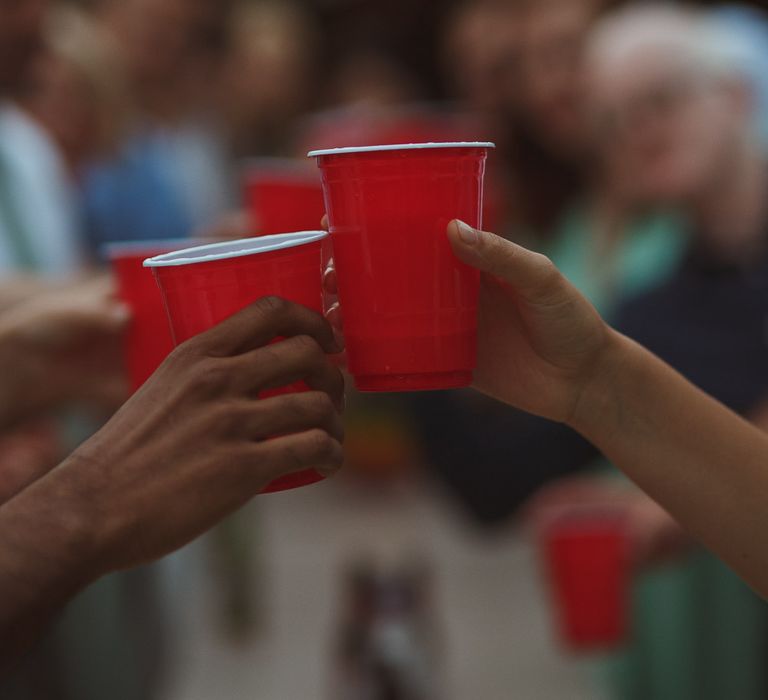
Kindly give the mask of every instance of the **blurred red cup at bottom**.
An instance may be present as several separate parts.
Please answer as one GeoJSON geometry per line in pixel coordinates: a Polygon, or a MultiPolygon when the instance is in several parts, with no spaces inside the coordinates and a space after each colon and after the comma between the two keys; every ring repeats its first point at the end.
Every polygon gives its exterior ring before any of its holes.
{"type": "Polygon", "coordinates": [[[194,243],[188,240],[168,240],[164,241],[144,241],[117,243],[106,245],[103,251],[110,262],[116,281],[118,297],[131,309],[131,320],[125,333],[124,355],[131,391],[136,391],[155,371],[174,347],[161,294],[156,282],[150,271],[143,268],[143,261],[147,258],[176,250],[194,243]]]}
{"type": "MultiPolygon", "coordinates": [[[[162,294],[174,342],[179,344],[219,323],[262,297],[277,296],[322,313],[322,243],[328,234],[323,231],[297,232],[205,245],[155,257],[145,261],[145,266],[152,269],[162,294]]],[[[306,470],[274,480],[261,493],[267,493],[292,489],[324,479],[316,470],[306,470]]],[[[297,383],[290,386],[262,393],[260,398],[307,390],[305,383],[297,383]]]]}
{"type": "Polygon", "coordinates": [[[573,651],[600,651],[613,649],[625,642],[628,631],[631,577],[630,546],[626,517],[619,512],[585,509],[584,512],[573,511],[552,517],[541,527],[540,540],[542,564],[548,580],[553,611],[561,644],[573,651]]]}

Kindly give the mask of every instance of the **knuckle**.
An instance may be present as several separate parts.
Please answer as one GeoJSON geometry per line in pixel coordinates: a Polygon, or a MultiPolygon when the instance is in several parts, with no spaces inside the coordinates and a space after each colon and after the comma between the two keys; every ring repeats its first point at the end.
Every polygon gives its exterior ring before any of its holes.
{"type": "Polygon", "coordinates": [[[537,254],[537,264],[539,268],[542,287],[548,290],[552,290],[560,286],[561,274],[550,258],[542,254],[537,254]]]}
{"type": "Polygon", "coordinates": [[[203,428],[218,433],[224,432],[231,426],[233,418],[230,407],[226,404],[220,403],[207,411],[204,420],[204,424],[203,428]]]}
{"type": "Polygon", "coordinates": [[[311,420],[321,421],[326,419],[334,414],[335,410],[332,400],[325,392],[308,392],[303,395],[303,401],[307,415],[309,416],[311,420]]]}
{"type": "Polygon", "coordinates": [[[301,357],[309,361],[317,361],[325,357],[323,350],[315,339],[308,335],[299,335],[294,338],[293,342],[301,357]]]}
{"type": "Polygon", "coordinates": [[[335,454],[335,441],[329,434],[320,429],[316,429],[309,432],[306,438],[308,447],[311,455],[321,461],[329,460],[335,454]]]}
{"type": "Polygon", "coordinates": [[[265,316],[279,315],[285,313],[288,308],[288,303],[281,297],[270,295],[261,298],[254,304],[255,308],[265,316]]]}
{"type": "Polygon", "coordinates": [[[196,336],[175,347],[167,357],[167,362],[173,365],[180,365],[182,366],[195,363],[201,360],[205,355],[202,349],[202,343],[200,336],[196,336]]]}
{"type": "Polygon", "coordinates": [[[220,392],[228,386],[229,380],[229,373],[225,364],[219,358],[207,358],[197,364],[192,377],[192,383],[195,389],[207,394],[215,394],[220,392]]]}
{"type": "Polygon", "coordinates": [[[537,264],[540,268],[543,274],[552,274],[558,272],[556,267],[552,261],[549,257],[541,253],[534,253],[534,258],[537,264]]]}

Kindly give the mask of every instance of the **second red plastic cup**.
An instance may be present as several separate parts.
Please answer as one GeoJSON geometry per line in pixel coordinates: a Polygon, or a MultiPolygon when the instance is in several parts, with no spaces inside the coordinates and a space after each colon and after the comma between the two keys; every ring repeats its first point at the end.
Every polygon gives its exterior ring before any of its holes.
{"type": "Polygon", "coordinates": [[[285,159],[266,158],[250,160],[243,172],[243,194],[251,223],[252,235],[270,235],[290,231],[298,231],[318,228],[325,211],[321,183],[317,173],[303,164],[285,159]]]}
{"type": "MultiPolygon", "coordinates": [[[[152,268],[163,296],[174,341],[178,344],[212,327],[262,297],[275,295],[322,313],[321,252],[322,242],[328,234],[322,231],[297,232],[207,245],[158,256],[146,261],[145,266],[152,268]]],[[[264,489],[264,493],[286,490],[317,482],[323,478],[316,470],[307,470],[275,480],[264,489]]],[[[281,389],[263,393],[262,398],[288,392],[306,390],[307,386],[302,383],[281,389]]]]}
{"type": "Polygon", "coordinates": [[[570,513],[554,517],[544,526],[541,534],[542,560],[549,582],[553,607],[561,641],[567,648],[580,651],[605,650],[617,647],[626,640],[631,579],[630,570],[630,549],[625,516],[619,513],[589,510],[582,513],[570,513]]]}
{"type": "Polygon", "coordinates": [[[141,266],[146,258],[169,252],[191,244],[188,240],[170,240],[166,241],[144,241],[109,244],[105,248],[105,253],[110,262],[116,281],[118,297],[131,309],[131,320],[125,334],[124,356],[131,390],[135,391],[150,377],[174,347],[170,332],[161,294],[151,272],[141,266]]]}
{"type": "Polygon", "coordinates": [[[485,142],[378,146],[311,151],[322,172],[326,210],[328,214],[343,315],[349,369],[360,391],[405,391],[453,388],[470,385],[476,361],[476,318],[480,274],[457,260],[450,247],[445,228],[453,218],[480,228],[485,158],[493,144],[485,142]]]}

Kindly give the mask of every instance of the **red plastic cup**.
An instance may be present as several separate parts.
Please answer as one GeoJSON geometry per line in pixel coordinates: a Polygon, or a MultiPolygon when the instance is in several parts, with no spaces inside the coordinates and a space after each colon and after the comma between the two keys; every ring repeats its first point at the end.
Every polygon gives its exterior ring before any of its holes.
{"type": "MultiPolygon", "coordinates": [[[[219,323],[262,297],[275,295],[322,313],[322,276],[321,255],[322,243],[328,234],[323,231],[306,231],[205,245],[155,257],[145,261],[144,265],[152,269],[162,294],[174,342],[179,344],[219,323]]],[[[282,491],[314,483],[323,479],[322,475],[312,469],[285,476],[270,483],[261,493],[282,491]]],[[[303,382],[262,393],[261,398],[282,394],[308,390],[303,382]]]]}
{"type": "Polygon", "coordinates": [[[559,638],[565,647],[575,651],[609,650],[621,645],[627,637],[630,590],[630,548],[625,517],[621,513],[588,510],[583,513],[571,513],[554,517],[544,528],[542,534],[542,560],[549,582],[559,638]]]}
{"type": "Polygon", "coordinates": [[[135,391],[150,377],[174,347],[168,324],[162,297],[152,274],[141,265],[146,258],[175,250],[191,243],[187,240],[170,240],[166,241],[142,241],[108,244],[104,249],[116,279],[118,296],[131,309],[131,320],[124,336],[124,357],[131,390],[135,391]]]}
{"type": "Polygon", "coordinates": [[[268,235],[291,231],[313,230],[318,227],[325,212],[321,182],[316,172],[302,164],[285,159],[264,158],[251,160],[243,171],[243,195],[250,218],[253,235],[268,235]]]}
{"type": "Polygon", "coordinates": [[[363,147],[311,151],[321,169],[343,315],[349,369],[360,391],[405,391],[453,388],[470,385],[476,361],[476,317],[480,274],[458,260],[452,252],[446,233],[447,224],[456,217],[475,227],[481,227],[484,169],[487,152],[494,144],[457,142],[363,147]]]}

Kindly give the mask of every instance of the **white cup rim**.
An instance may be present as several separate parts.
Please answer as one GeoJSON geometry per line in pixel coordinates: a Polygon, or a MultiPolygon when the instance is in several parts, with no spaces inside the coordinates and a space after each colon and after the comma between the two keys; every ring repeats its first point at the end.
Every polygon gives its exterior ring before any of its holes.
{"type": "Polygon", "coordinates": [[[316,157],[321,156],[386,151],[411,150],[458,148],[495,148],[495,143],[491,142],[433,142],[400,144],[378,145],[344,147],[313,150],[309,151],[307,157],[316,157]]]}
{"type": "Polygon", "coordinates": [[[227,241],[192,247],[156,256],[143,261],[143,267],[152,268],[182,266],[235,258],[287,249],[319,241],[327,237],[329,232],[323,231],[303,231],[227,241]]]}

